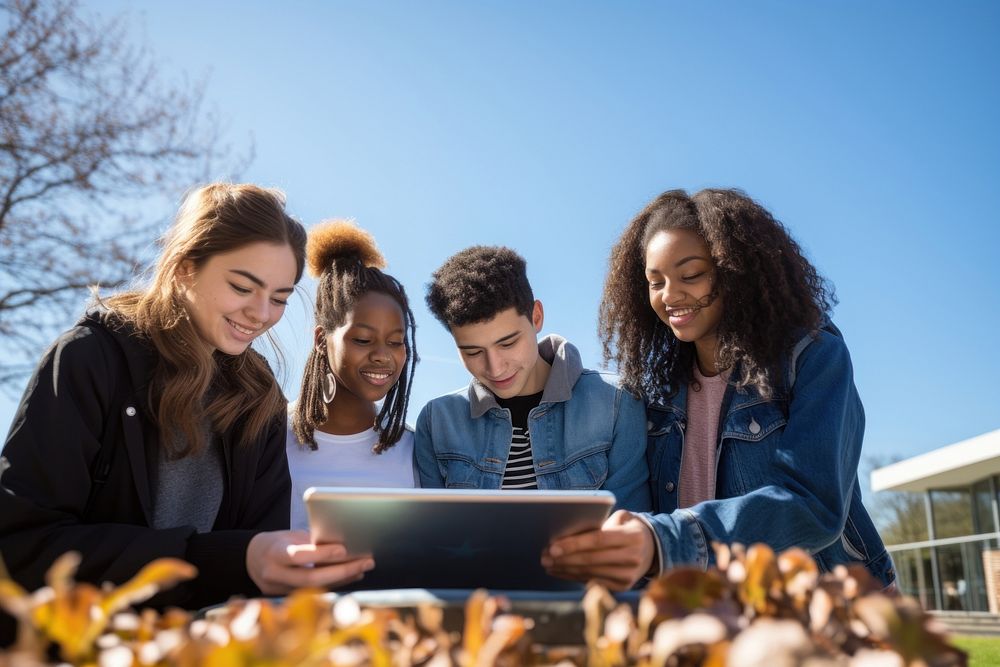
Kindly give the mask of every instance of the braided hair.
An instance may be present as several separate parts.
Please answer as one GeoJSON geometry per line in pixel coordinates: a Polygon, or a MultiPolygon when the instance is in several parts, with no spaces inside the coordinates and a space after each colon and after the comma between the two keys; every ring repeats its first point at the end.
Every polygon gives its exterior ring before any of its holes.
{"type": "MultiPolygon", "coordinates": [[[[378,455],[390,448],[403,436],[414,368],[418,360],[415,343],[415,322],[405,290],[396,279],[382,271],[386,264],[371,235],[348,220],[332,220],[321,224],[310,230],[307,247],[307,257],[310,274],[318,279],[315,309],[316,325],[328,333],[343,324],[359,299],[372,292],[387,295],[399,305],[404,317],[404,343],[407,359],[397,381],[386,395],[374,426],[378,439],[372,451],[378,455]]],[[[300,394],[292,419],[293,430],[299,442],[315,450],[317,446],[314,435],[316,428],[325,423],[329,417],[327,405],[322,397],[322,383],[325,375],[330,369],[325,347],[314,346],[306,363],[300,394]]]]}

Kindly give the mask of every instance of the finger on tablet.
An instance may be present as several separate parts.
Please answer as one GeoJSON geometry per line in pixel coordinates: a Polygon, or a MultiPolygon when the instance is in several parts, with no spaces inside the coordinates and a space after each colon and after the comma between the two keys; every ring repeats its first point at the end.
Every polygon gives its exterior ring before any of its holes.
{"type": "Polygon", "coordinates": [[[587,532],[561,538],[554,541],[549,545],[548,554],[554,558],[558,558],[566,554],[595,549],[601,544],[602,534],[600,530],[593,530],[587,532]]]}
{"type": "Polygon", "coordinates": [[[318,544],[306,543],[304,544],[292,544],[288,546],[286,551],[288,555],[290,563],[299,566],[321,563],[341,562],[348,558],[344,545],[338,543],[318,544]]]}
{"type": "Polygon", "coordinates": [[[313,585],[325,587],[336,586],[341,586],[361,579],[365,573],[374,568],[374,561],[369,556],[335,564],[321,566],[311,569],[310,576],[315,583],[313,585]]]}
{"type": "Polygon", "coordinates": [[[607,549],[569,553],[557,559],[553,559],[552,563],[561,567],[584,567],[591,568],[605,566],[615,566],[623,568],[630,568],[639,567],[641,560],[641,555],[637,548],[613,548],[607,549]]]}

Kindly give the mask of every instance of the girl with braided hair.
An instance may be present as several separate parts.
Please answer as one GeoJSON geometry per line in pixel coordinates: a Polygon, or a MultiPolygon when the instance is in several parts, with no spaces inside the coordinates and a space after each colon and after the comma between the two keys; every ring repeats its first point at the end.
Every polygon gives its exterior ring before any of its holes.
{"type": "Polygon", "coordinates": [[[714,561],[713,543],[765,543],[777,551],[799,546],[810,552],[824,571],[841,564],[860,563],[885,587],[895,579],[891,559],[861,501],[857,472],[864,430],[864,411],[854,383],[850,354],[839,331],[828,319],[835,296],[781,223],[756,202],[739,190],[709,189],[690,195],[680,189],[661,194],[632,220],[613,249],[601,307],[600,331],[606,361],[615,360],[625,387],[646,397],[648,426],[647,452],[654,511],[646,514],[615,512],[600,529],[554,542],[542,557],[551,572],[568,578],[597,580],[615,588],[627,588],[643,577],[680,564],[705,567],[714,561]]]}
{"type": "Polygon", "coordinates": [[[348,221],[331,221],[315,227],[309,234],[307,253],[310,272],[319,279],[315,309],[314,346],[307,361],[298,402],[290,408],[287,450],[293,485],[291,517],[292,528],[306,529],[308,524],[302,493],[312,486],[417,487],[413,461],[413,433],[404,425],[416,359],[414,320],[404,288],[396,279],[382,271],[386,264],[371,235],[348,221]]]}

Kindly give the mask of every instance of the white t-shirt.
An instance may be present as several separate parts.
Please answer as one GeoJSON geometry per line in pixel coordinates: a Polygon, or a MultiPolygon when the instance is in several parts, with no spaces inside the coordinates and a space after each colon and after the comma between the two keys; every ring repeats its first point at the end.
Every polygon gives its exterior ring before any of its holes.
{"type": "Polygon", "coordinates": [[[308,530],[308,520],[302,495],[311,486],[336,486],[410,488],[419,486],[413,460],[414,439],[411,430],[406,430],[399,441],[387,451],[377,455],[371,451],[378,438],[374,429],[351,435],[333,435],[317,431],[314,435],[318,449],[312,450],[299,444],[290,426],[285,440],[292,486],[290,525],[292,529],[308,530]]]}

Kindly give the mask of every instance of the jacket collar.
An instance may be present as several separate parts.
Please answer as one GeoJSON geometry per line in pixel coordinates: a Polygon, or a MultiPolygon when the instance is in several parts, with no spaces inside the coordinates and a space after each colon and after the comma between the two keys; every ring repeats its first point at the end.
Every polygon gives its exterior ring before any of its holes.
{"type": "MultiPolygon", "coordinates": [[[[572,390],[583,371],[582,360],[576,347],[559,335],[549,334],[538,343],[539,356],[551,365],[541,399],[541,403],[555,403],[568,401],[572,395],[572,390]]],[[[468,392],[471,418],[475,419],[482,416],[491,409],[499,407],[495,395],[477,380],[473,379],[469,386],[468,392]]]]}

